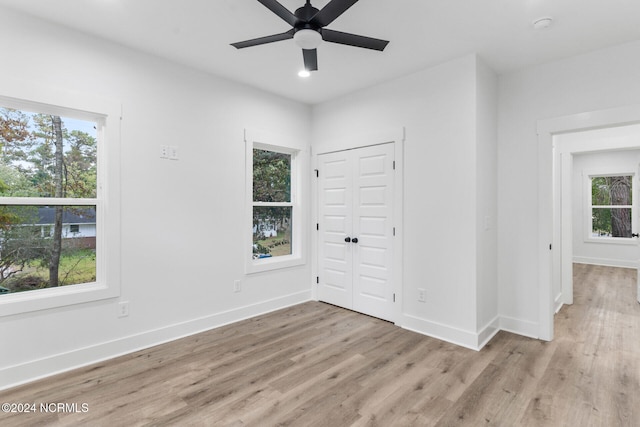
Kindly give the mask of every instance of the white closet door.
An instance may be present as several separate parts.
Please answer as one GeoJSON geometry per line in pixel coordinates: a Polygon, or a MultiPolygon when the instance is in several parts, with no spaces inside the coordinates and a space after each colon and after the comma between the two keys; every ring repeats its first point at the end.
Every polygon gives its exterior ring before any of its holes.
{"type": "Polygon", "coordinates": [[[354,176],[354,185],[353,200],[354,204],[353,235],[359,241],[353,244],[354,264],[354,310],[387,320],[393,319],[393,284],[392,280],[393,250],[393,207],[394,173],[393,168],[394,148],[392,144],[387,144],[353,150],[354,176]]]}
{"type": "Polygon", "coordinates": [[[393,226],[394,172],[393,167],[394,147],[393,143],[319,155],[319,277],[318,296],[320,300],[387,320],[393,320],[393,284],[392,280],[393,250],[393,226]]]}
{"type": "Polygon", "coordinates": [[[353,304],[352,282],[353,278],[352,245],[344,241],[352,233],[352,183],[353,177],[350,159],[346,152],[339,152],[319,156],[319,235],[319,262],[320,280],[318,290],[318,296],[320,300],[346,308],[351,308],[353,304]]]}

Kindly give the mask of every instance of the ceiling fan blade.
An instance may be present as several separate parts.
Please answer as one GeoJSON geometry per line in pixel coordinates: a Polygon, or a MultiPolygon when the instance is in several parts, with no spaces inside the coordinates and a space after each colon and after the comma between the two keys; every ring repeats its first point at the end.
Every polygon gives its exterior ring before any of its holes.
{"type": "Polygon", "coordinates": [[[317,57],[317,49],[312,49],[308,50],[306,49],[302,49],[304,62],[304,66],[307,71],[314,71],[318,70],[317,57]]]}
{"type": "Polygon", "coordinates": [[[282,5],[276,0],[257,0],[262,4],[270,10],[275,14],[288,23],[293,27],[298,23],[298,18],[290,11],[282,5]]]}
{"type": "Polygon", "coordinates": [[[322,37],[324,41],[347,45],[370,49],[381,51],[383,51],[389,42],[389,41],[342,32],[326,29],[322,29],[322,37]]]}
{"type": "Polygon", "coordinates": [[[267,36],[240,42],[230,44],[238,49],[260,45],[275,42],[289,39],[293,38],[294,31],[293,29],[284,33],[267,36]]]}
{"type": "Polygon", "coordinates": [[[314,25],[321,27],[327,26],[342,14],[359,0],[332,0],[315,15],[309,22],[314,25]]]}

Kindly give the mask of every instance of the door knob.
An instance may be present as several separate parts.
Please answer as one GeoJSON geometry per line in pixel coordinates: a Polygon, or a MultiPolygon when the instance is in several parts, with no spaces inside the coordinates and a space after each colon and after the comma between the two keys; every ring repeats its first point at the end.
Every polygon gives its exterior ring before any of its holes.
{"type": "Polygon", "coordinates": [[[351,238],[349,237],[347,237],[343,240],[348,243],[351,242],[351,238]]]}
{"type": "Polygon", "coordinates": [[[353,238],[352,241],[354,243],[358,243],[358,238],[353,238]]]}

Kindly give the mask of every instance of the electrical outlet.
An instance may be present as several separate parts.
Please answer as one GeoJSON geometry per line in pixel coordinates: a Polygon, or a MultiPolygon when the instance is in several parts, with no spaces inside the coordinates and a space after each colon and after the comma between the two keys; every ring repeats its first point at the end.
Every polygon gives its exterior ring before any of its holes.
{"type": "Polygon", "coordinates": [[[118,317],[120,317],[120,318],[129,316],[129,301],[123,301],[118,304],[118,317]]]}
{"type": "Polygon", "coordinates": [[[179,151],[177,146],[168,146],[168,158],[171,160],[178,160],[179,158],[179,151]]]}
{"type": "Polygon", "coordinates": [[[161,159],[165,159],[169,158],[169,147],[166,145],[160,145],[160,157],[161,159]]]}
{"type": "Polygon", "coordinates": [[[426,302],[426,290],[424,289],[418,289],[418,301],[421,302],[426,302]]]}
{"type": "Polygon", "coordinates": [[[235,280],[234,283],[233,289],[234,293],[242,292],[241,291],[241,281],[239,280],[235,280]]]}

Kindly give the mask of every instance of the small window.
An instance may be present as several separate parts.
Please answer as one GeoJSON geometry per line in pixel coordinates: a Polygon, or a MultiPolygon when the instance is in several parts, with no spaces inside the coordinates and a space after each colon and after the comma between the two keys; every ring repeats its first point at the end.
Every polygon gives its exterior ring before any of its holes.
{"type": "Polygon", "coordinates": [[[301,208],[298,203],[299,195],[298,150],[288,146],[262,142],[264,137],[257,141],[247,140],[247,174],[248,189],[247,194],[251,221],[250,225],[251,239],[246,255],[247,272],[251,273],[302,264],[302,239],[301,208]]]}
{"type": "Polygon", "coordinates": [[[70,224],[69,227],[69,232],[75,234],[76,234],[80,232],[80,228],[79,224],[70,224]]]}
{"type": "Polygon", "coordinates": [[[591,238],[631,238],[633,231],[633,202],[632,198],[633,192],[632,186],[633,176],[629,175],[614,175],[610,176],[591,176],[591,238]]]}
{"type": "Polygon", "coordinates": [[[291,172],[292,154],[253,148],[253,238],[252,255],[253,259],[260,259],[290,255],[292,254],[292,231],[293,209],[291,194],[291,172]]]}

